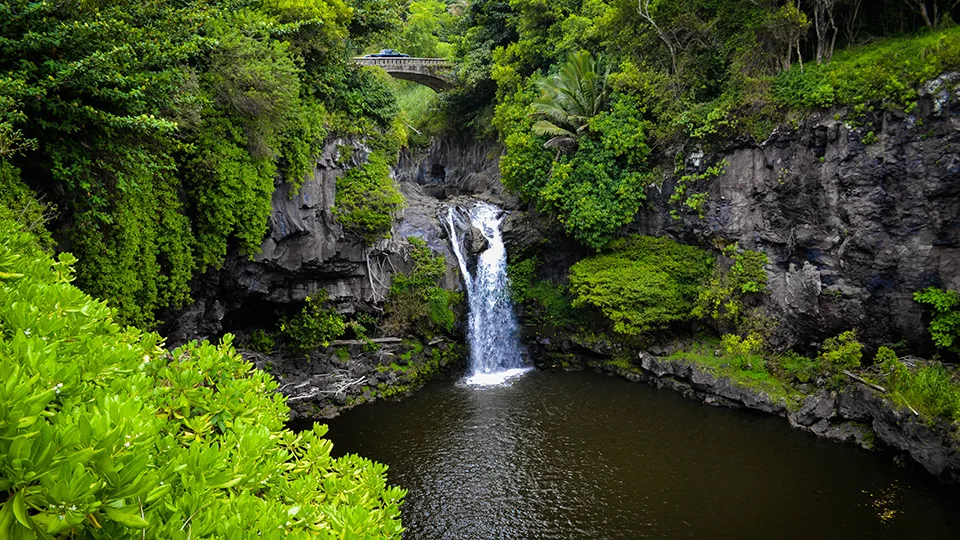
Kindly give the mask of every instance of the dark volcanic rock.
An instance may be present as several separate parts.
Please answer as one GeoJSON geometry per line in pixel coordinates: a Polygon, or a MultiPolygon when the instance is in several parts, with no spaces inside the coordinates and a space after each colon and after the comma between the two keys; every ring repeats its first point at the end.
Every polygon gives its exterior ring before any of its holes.
{"type": "MultiPolygon", "coordinates": [[[[328,141],[313,171],[295,194],[291,186],[278,179],[271,203],[272,207],[267,233],[259,253],[252,259],[236,255],[228,257],[222,270],[203,276],[193,288],[195,302],[180,312],[162,317],[169,322],[165,331],[173,345],[198,337],[213,337],[225,331],[224,320],[232,314],[250,319],[270,314],[269,306],[281,306],[298,303],[324,289],[341,312],[375,309],[384,299],[392,281],[393,273],[406,271],[411,267],[409,236],[420,237],[434,250],[444,255],[449,267],[441,285],[453,289],[460,288],[459,271],[446,239],[447,234],[438,217],[443,203],[436,198],[426,195],[420,185],[409,183],[399,184],[407,204],[395,219],[391,235],[369,247],[359,238],[344,231],[333,215],[337,179],[346,168],[338,163],[338,149],[345,145],[353,146],[349,166],[357,166],[366,159],[367,151],[360,142],[339,140],[328,141]]],[[[269,326],[272,321],[263,320],[260,325],[269,326]]]]}
{"type": "Polygon", "coordinates": [[[511,209],[519,206],[517,199],[506,193],[500,181],[499,160],[504,148],[498,143],[493,141],[482,142],[452,138],[440,138],[432,140],[429,148],[412,152],[408,150],[402,151],[399,162],[395,169],[398,181],[414,183],[422,186],[425,193],[441,200],[460,195],[470,195],[476,198],[489,201],[511,209]]]}
{"type": "MultiPolygon", "coordinates": [[[[777,337],[782,347],[801,345],[856,327],[865,341],[875,344],[907,340],[916,347],[930,343],[921,319],[924,308],[912,300],[913,292],[928,286],[960,289],[960,102],[957,87],[960,75],[953,74],[930,86],[919,110],[930,111],[925,116],[888,113],[875,119],[873,127],[854,128],[834,118],[833,112],[814,115],[794,131],[779,131],[763,144],[736,148],[713,158],[727,161],[724,175],[697,186],[710,196],[703,219],[688,213],[680,223],[668,217],[667,195],[650,197],[656,206],[644,211],[639,231],[649,234],[666,233],[706,246],[737,241],[742,248],[764,251],[768,256],[769,295],[765,304],[780,320],[777,337]],[[863,142],[868,132],[875,131],[877,142],[866,146],[863,142]]],[[[698,169],[691,159],[689,173],[706,167],[707,160],[700,160],[698,169]]]]}

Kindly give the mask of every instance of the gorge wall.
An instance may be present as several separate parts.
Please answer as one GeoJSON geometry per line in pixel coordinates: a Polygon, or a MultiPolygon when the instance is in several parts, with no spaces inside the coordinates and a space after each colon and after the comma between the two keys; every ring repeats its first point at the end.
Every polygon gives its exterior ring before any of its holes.
{"type": "Polygon", "coordinates": [[[670,218],[668,200],[674,186],[670,179],[659,189],[648,189],[649,207],[642,212],[634,229],[645,234],[670,234],[685,242],[708,246],[737,241],[741,247],[767,253],[770,295],[766,299],[767,309],[781,321],[776,337],[781,347],[801,346],[855,327],[864,341],[871,344],[908,342],[912,348],[932,353],[921,306],[912,299],[913,292],[929,286],[960,290],[960,75],[951,73],[927,84],[913,113],[888,112],[872,117],[873,127],[856,127],[837,119],[839,110],[809,116],[797,129],[779,130],[763,143],[738,145],[711,156],[694,155],[686,160],[687,173],[701,172],[709,165],[726,161],[725,173],[699,186],[708,196],[702,219],[694,212],[683,213],[680,221],[670,218]]]}
{"type": "MultiPolygon", "coordinates": [[[[780,321],[775,338],[779,347],[805,346],[854,327],[868,344],[906,342],[915,349],[931,353],[922,307],[911,299],[913,292],[928,286],[960,289],[960,74],[943,76],[927,85],[914,113],[887,112],[873,118],[875,127],[856,127],[835,118],[836,110],[812,115],[793,129],[780,129],[762,144],[740,143],[710,154],[694,152],[686,158],[684,175],[703,171],[712,164],[727,163],[719,177],[699,181],[691,189],[707,193],[702,218],[690,210],[672,218],[670,198],[677,176],[671,175],[647,189],[647,203],[628,230],[649,235],[667,234],[681,241],[707,247],[733,243],[768,254],[769,295],[764,299],[768,311],[780,321]]],[[[403,151],[394,173],[408,204],[396,218],[392,235],[369,247],[345,233],[332,214],[337,175],[366,159],[361,143],[330,140],[313,173],[296,194],[278,180],[268,231],[260,254],[251,259],[232,256],[221,271],[208,273],[195,288],[196,302],[186,310],[168,318],[168,334],[174,342],[222,333],[225,319],[265,305],[293,305],[322,288],[344,312],[369,309],[382,302],[394,272],[407,270],[406,236],[419,236],[448,260],[447,288],[460,288],[455,261],[437,214],[446,203],[466,195],[500,204],[511,211],[503,229],[512,256],[536,249],[544,263],[541,276],[561,280],[568,267],[588,253],[563,235],[559,225],[505,192],[499,181],[498,161],[501,148],[495,143],[441,138],[422,151],[403,151]],[[345,143],[356,147],[347,165],[339,165],[337,148],[345,143]]]]}

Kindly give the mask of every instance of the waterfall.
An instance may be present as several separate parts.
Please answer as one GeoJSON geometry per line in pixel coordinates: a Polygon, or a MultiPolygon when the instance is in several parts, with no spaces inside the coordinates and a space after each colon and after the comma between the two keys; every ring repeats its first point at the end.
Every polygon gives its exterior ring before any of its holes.
{"type": "Polygon", "coordinates": [[[488,246],[477,258],[475,273],[470,272],[458,232],[461,227],[466,225],[453,207],[448,208],[446,220],[454,253],[457,258],[465,283],[468,301],[468,339],[471,375],[467,382],[481,385],[498,384],[511,377],[526,371],[518,338],[519,327],[512,306],[509,294],[509,283],[506,272],[506,252],[500,229],[504,213],[497,207],[480,201],[468,213],[469,221],[486,239],[488,246]]]}

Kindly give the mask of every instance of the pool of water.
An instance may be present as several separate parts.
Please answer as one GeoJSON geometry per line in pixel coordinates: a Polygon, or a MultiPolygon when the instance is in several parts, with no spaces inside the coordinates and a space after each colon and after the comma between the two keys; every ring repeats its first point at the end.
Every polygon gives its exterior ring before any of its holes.
{"type": "Polygon", "coordinates": [[[533,371],[499,386],[476,386],[457,381],[440,381],[401,401],[375,403],[352,410],[329,422],[335,454],[357,453],[389,465],[389,481],[408,489],[401,515],[408,539],[640,539],[789,539],[960,538],[960,488],[942,486],[918,470],[897,468],[890,457],[827,441],[790,428],[784,419],[750,412],[709,407],[669,391],[598,374],[533,371]]]}

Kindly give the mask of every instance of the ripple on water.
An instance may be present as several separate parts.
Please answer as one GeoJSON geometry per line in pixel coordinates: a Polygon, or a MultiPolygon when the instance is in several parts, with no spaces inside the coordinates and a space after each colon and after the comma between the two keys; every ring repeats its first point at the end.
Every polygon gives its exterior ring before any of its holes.
{"type": "Polygon", "coordinates": [[[956,539],[960,534],[959,490],[941,486],[920,472],[896,468],[889,457],[822,440],[790,428],[782,418],[704,406],[674,393],[595,374],[534,371],[500,385],[480,387],[455,381],[437,383],[402,401],[376,403],[351,410],[330,421],[330,433],[336,454],[357,453],[389,465],[388,480],[409,490],[401,511],[407,539],[584,539],[686,538],[723,539],[956,539]],[[890,494],[895,517],[887,522],[880,521],[876,504],[890,494]]]}

